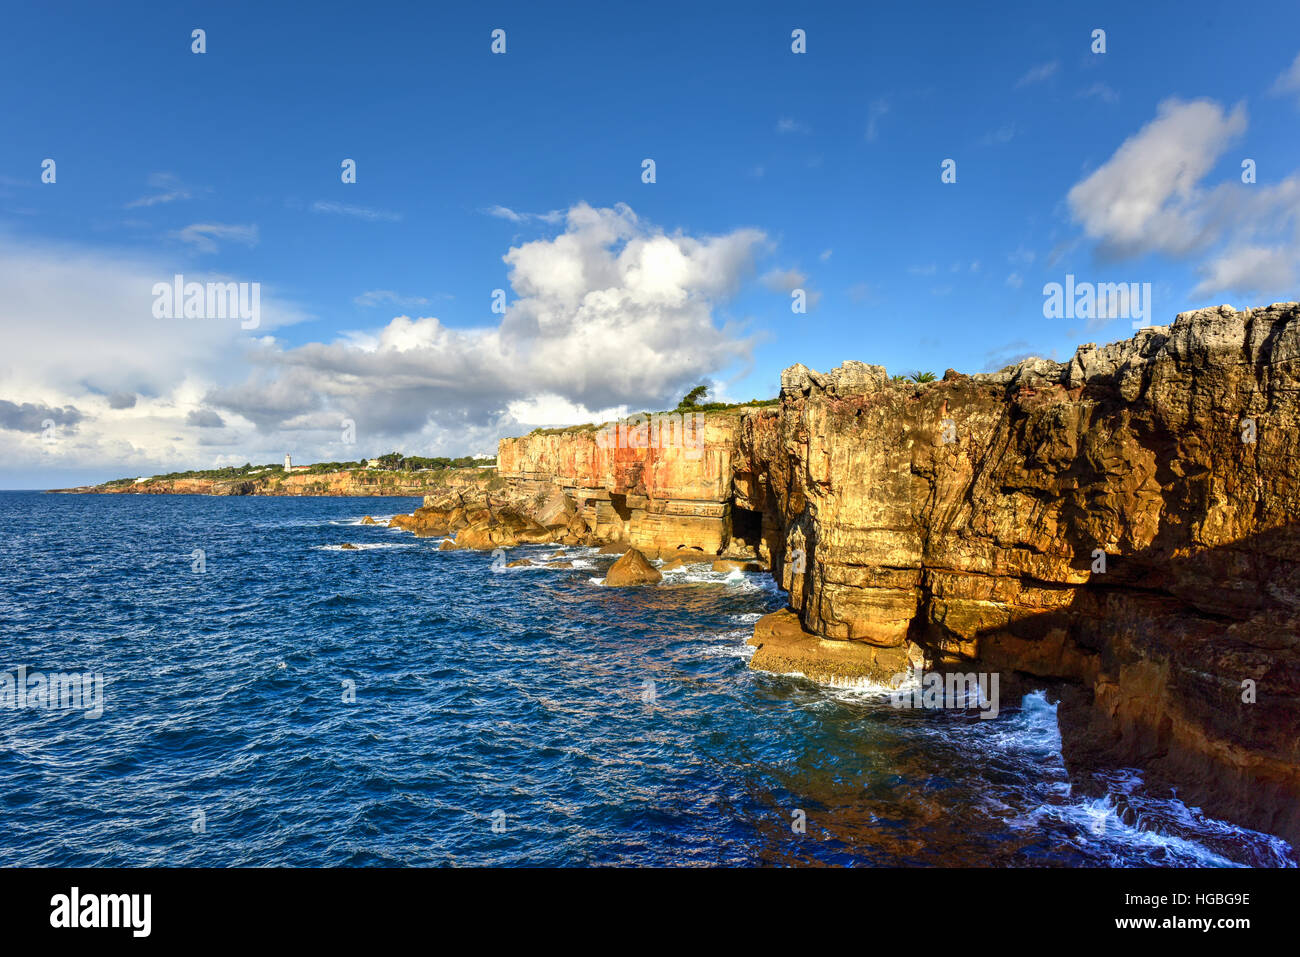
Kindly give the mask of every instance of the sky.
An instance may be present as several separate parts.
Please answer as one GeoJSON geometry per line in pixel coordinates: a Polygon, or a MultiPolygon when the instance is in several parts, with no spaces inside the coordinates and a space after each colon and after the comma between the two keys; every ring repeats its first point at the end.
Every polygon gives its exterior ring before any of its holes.
{"type": "Polygon", "coordinates": [[[716,3],[336,4],[225,3],[12,5],[0,46],[0,488],[46,488],[249,462],[354,460],[396,450],[412,455],[493,454],[499,436],[671,407],[697,382],[726,402],[776,396],[781,370],[797,362],[825,371],[850,358],[883,365],[892,373],[995,370],[1030,354],[1066,360],[1079,344],[1129,338],[1134,320],[1120,308],[1063,318],[1047,315],[1044,287],[1067,282],[1149,284],[1148,322],[1165,325],[1179,312],[1227,302],[1242,308],[1300,297],[1300,5],[1293,2],[901,4],[716,3]],[[161,307],[159,288],[179,276],[192,283],[238,283],[260,303],[256,322],[161,307]]]}

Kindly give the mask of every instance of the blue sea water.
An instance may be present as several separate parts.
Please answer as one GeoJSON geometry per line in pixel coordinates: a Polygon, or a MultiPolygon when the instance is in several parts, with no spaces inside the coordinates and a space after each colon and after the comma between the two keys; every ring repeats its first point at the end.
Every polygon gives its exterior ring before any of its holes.
{"type": "MultiPolygon", "coordinates": [[[[1054,707],[1035,693],[989,722],[957,711],[897,711],[878,695],[825,688],[800,678],[757,673],[745,667],[753,621],[785,603],[767,575],[680,570],[652,588],[606,589],[599,584],[610,559],[589,549],[564,549],[576,567],[493,570],[491,555],[437,551],[438,542],[358,521],[413,510],[418,499],[82,496],[0,492],[0,672],[101,672],[105,679],[103,716],[65,710],[0,708],[0,865],[791,865],[1290,866],[1285,842],[1213,819],[1167,795],[1151,794],[1131,769],[1097,774],[1103,797],[1084,797],[1065,774],[1054,707]]],[[[550,556],[555,545],[513,549],[510,558],[550,556]]]]}

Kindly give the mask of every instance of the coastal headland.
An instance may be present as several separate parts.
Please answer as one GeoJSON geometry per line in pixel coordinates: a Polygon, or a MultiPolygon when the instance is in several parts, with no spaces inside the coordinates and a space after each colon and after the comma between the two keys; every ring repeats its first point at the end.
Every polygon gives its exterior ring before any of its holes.
{"type": "Polygon", "coordinates": [[[789,596],[789,607],[757,624],[751,666],[820,680],[888,678],[913,664],[1003,673],[1004,683],[1048,687],[1057,701],[1066,763],[1136,765],[1206,811],[1300,843],[1300,414],[1300,303],[1241,310],[1223,306],[1190,312],[1106,346],[1084,345],[1065,363],[1033,357],[994,373],[967,375],[950,370],[937,382],[899,381],[879,366],[850,361],[825,374],[796,364],[783,372],[779,403],[708,412],[693,433],[672,420],[638,422],[632,430],[590,425],[500,440],[496,472],[414,493],[349,477],[314,478],[314,491],[285,475],[276,489],[175,486],[157,491],[223,494],[425,494],[423,507],[390,523],[417,535],[445,537],[444,548],[490,549],[543,541],[637,549],[648,558],[767,569],[789,596]]]}

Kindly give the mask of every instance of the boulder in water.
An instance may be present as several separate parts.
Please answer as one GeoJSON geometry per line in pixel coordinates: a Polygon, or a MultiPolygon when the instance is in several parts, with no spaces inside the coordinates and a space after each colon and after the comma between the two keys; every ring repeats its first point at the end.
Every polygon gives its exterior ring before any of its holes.
{"type": "Polygon", "coordinates": [[[618,560],[614,562],[605,576],[605,585],[616,587],[656,583],[662,580],[662,574],[648,561],[643,553],[634,548],[628,548],[618,560]]]}

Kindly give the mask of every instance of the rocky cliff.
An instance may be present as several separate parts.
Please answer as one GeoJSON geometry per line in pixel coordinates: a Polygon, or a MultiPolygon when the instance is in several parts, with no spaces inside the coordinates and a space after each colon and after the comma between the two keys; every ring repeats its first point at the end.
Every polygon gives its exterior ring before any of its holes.
{"type": "Polygon", "coordinates": [[[733,526],[731,513],[733,462],[743,415],[739,410],[690,418],[656,419],[621,429],[590,429],[536,434],[500,441],[498,452],[499,474],[516,488],[544,497],[559,492],[572,503],[571,508],[598,541],[620,541],[654,553],[699,552],[711,555],[729,553],[733,526]]]}
{"type": "Polygon", "coordinates": [[[744,418],[736,458],[735,505],[763,511],[766,549],[805,631],[814,638],[866,643],[891,666],[917,651],[935,665],[1005,672],[1067,683],[1061,715],[1067,758],[1137,763],[1178,786],[1185,798],[1300,843],[1300,376],[1300,304],[1239,311],[1224,307],[1180,315],[1171,326],[1145,329],[1124,343],[1082,346],[1067,364],[1033,359],[993,375],[946,374],[942,383],[893,384],[881,368],[851,362],[824,376],[797,365],[783,374],[781,409],[744,418]]]}
{"type": "MultiPolygon", "coordinates": [[[[522,540],[623,541],[653,552],[751,555],[767,565],[790,595],[790,610],[759,623],[753,666],[819,677],[884,679],[923,659],[931,668],[994,671],[1057,694],[1067,761],[1137,764],[1209,811],[1300,841],[1300,438],[1300,304],[1239,311],[1226,307],[1197,311],[1108,346],[1084,345],[1066,364],[1032,358],[998,373],[968,376],[949,371],[939,383],[894,383],[881,367],[851,361],[824,375],[796,364],[782,375],[781,405],[708,417],[702,448],[650,442],[610,443],[591,429],[502,440],[498,460],[511,503],[502,515],[482,511],[465,543],[485,547],[522,540]]],[[[445,503],[425,502],[436,521],[454,531],[445,503]]]]}

